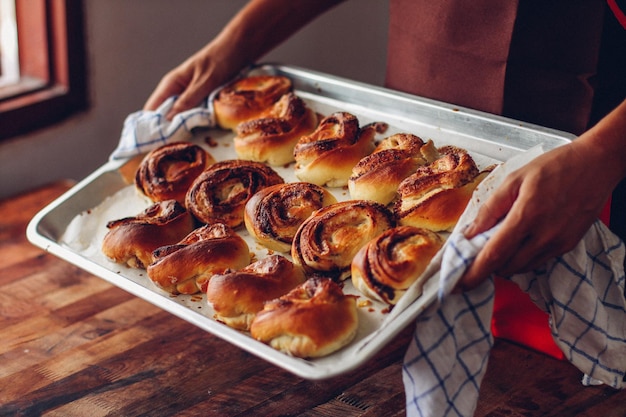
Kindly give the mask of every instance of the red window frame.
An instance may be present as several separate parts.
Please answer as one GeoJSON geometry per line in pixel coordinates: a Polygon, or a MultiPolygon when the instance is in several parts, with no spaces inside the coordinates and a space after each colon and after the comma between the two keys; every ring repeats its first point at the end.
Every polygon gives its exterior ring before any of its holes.
{"type": "Polygon", "coordinates": [[[20,69],[20,80],[16,84],[0,88],[0,140],[15,137],[58,122],[87,107],[87,98],[85,68],[85,52],[83,34],[83,9],[82,0],[17,0],[15,5],[20,69]]]}

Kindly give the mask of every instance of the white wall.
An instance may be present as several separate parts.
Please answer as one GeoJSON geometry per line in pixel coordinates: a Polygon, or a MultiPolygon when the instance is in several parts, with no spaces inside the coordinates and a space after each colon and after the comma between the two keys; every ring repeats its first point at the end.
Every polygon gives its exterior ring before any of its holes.
{"type": "MultiPolygon", "coordinates": [[[[116,146],[125,116],[139,109],[163,74],[201,47],[217,33],[228,19],[244,4],[245,0],[85,0],[85,19],[89,93],[91,105],[87,111],[54,126],[11,140],[0,142],[0,198],[12,195],[58,179],[67,178],[79,180],[107,161],[108,155],[116,146]]],[[[386,0],[349,0],[317,20],[261,60],[265,62],[276,62],[303,67],[381,86],[384,76],[388,16],[386,0]]]]}

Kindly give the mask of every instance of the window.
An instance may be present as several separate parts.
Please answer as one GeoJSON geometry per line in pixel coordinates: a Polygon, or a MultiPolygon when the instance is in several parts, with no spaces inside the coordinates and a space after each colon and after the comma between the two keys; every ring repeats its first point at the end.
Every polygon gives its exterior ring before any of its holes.
{"type": "Polygon", "coordinates": [[[0,66],[0,140],[19,135],[57,122],[86,107],[87,101],[85,77],[82,0],[0,0],[0,66]]]}
{"type": "Polygon", "coordinates": [[[14,84],[19,81],[19,62],[17,40],[17,29],[15,19],[15,5],[14,0],[0,0],[0,87],[14,84]]]}

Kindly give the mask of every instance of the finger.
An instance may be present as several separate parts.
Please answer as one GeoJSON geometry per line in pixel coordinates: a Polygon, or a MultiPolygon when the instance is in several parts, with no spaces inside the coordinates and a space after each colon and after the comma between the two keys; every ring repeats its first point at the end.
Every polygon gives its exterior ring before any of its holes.
{"type": "Polygon", "coordinates": [[[478,234],[490,229],[498,223],[508,212],[514,203],[517,196],[517,187],[512,184],[503,184],[485,201],[479,209],[475,218],[469,226],[464,232],[465,237],[470,239],[478,234]]]}
{"type": "Polygon", "coordinates": [[[472,288],[476,286],[492,274],[504,268],[515,255],[517,251],[527,243],[530,237],[530,230],[524,222],[519,221],[519,216],[514,208],[505,218],[499,228],[493,234],[493,235],[485,244],[460,280],[460,284],[466,288],[472,288]]]}
{"type": "Polygon", "coordinates": [[[175,115],[193,108],[199,105],[201,101],[205,98],[205,95],[197,90],[191,86],[186,90],[177,98],[172,107],[166,116],[166,119],[171,120],[175,115]]]}
{"type": "Polygon", "coordinates": [[[463,291],[473,289],[499,269],[511,258],[505,255],[493,245],[486,245],[478,254],[474,260],[467,269],[459,281],[458,287],[463,291]]]}
{"type": "Polygon", "coordinates": [[[180,93],[182,89],[177,87],[173,87],[173,85],[165,85],[162,83],[160,83],[150,96],[144,105],[143,109],[147,111],[153,111],[157,109],[165,100],[172,96],[180,93]]]}

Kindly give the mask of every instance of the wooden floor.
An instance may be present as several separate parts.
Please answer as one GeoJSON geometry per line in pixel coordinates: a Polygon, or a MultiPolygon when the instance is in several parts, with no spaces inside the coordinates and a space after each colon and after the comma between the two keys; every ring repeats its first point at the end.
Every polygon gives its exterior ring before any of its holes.
{"type": "MultiPolygon", "coordinates": [[[[411,334],[409,327],[372,360],[356,371],[329,380],[316,382],[304,380],[251,355],[187,323],[28,243],[25,236],[25,226],[32,216],[72,184],[57,183],[0,203],[0,416],[338,416],[404,416],[404,394],[401,378],[402,357],[411,334]]],[[[626,417],[626,392],[604,387],[583,387],[580,383],[581,373],[570,365],[499,339],[495,344],[482,388],[476,416],[505,417],[557,416],[626,417]]]]}

